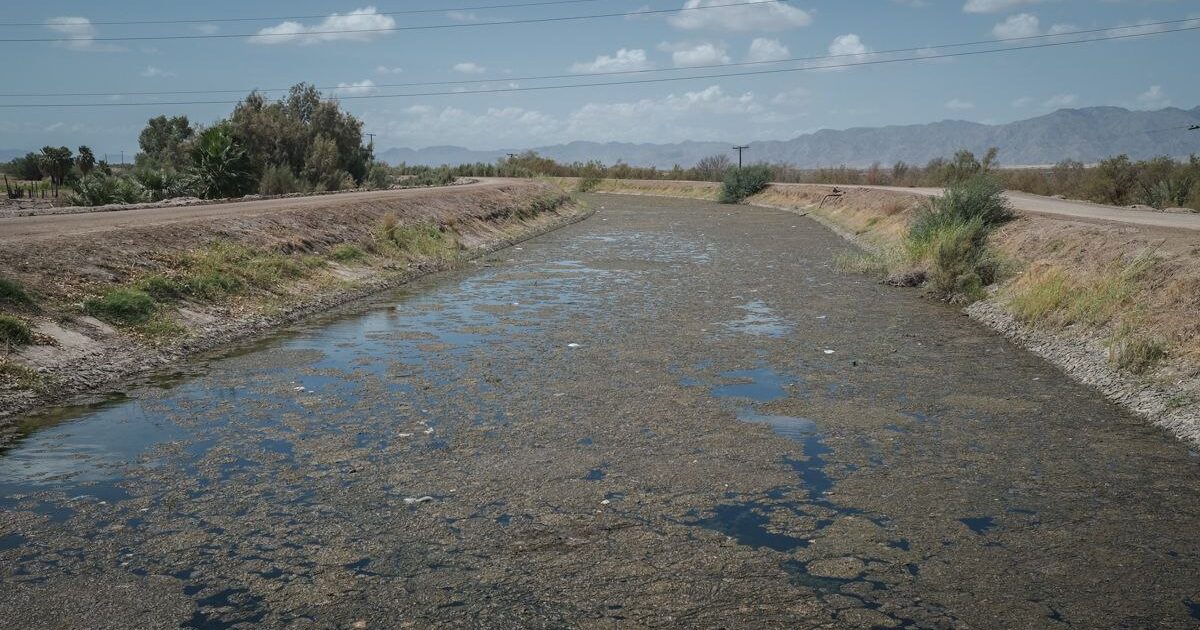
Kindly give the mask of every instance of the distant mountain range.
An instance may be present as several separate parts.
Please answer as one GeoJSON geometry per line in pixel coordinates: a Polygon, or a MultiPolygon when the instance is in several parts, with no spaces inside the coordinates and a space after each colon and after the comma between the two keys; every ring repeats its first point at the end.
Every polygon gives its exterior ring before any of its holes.
{"type": "MultiPolygon", "coordinates": [[[[876,161],[888,165],[900,160],[919,165],[937,157],[947,157],[963,147],[979,154],[994,146],[1000,149],[999,158],[1004,165],[1041,165],[1069,159],[1090,163],[1122,152],[1137,160],[1164,155],[1181,158],[1200,151],[1200,130],[1188,131],[1187,126],[1200,125],[1200,106],[1190,110],[1171,108],[1154,111],[1134,111],[1117,107],[1093,107],[1061,110],[1046,115],[996,126],[951,119],[929,124],[820,131],[791,139],[751,142],[751,160],[784,163],[803,168],[844,165],[864,168],[876,161]]],[[[530,148],[542,155],[563,162],[598,160],[609,165],[621,160],[632,165],[669,169],[676,164],[688,168],[707,155],[728,152],[732,142],[688,142],[672,144],[648,144],[580,142],[530,148]]],[[[482,151],[453,146],[438,146],[421,149],[393,148],[376,154],[383,162],[432,165],[491,162],[524,148],[482,151]]]]}

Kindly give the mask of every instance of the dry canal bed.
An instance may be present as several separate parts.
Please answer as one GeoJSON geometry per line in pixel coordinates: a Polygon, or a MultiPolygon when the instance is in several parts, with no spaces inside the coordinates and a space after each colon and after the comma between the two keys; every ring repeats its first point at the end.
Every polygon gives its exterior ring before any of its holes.
{"type": "Polygon", "coordinates": [[[1188,628],[1200,623],[1200,460],[1195,453],[948,308],[834,269],[831,260],[848,246],[820,226],[788,213],[681,200],[594,196],[595,217],[485,259],[468,271],[442,275],[239,351],[137,386],[103,403],[28,418],[26,436],[0,454],[0,626],[30,628],[428,627],[434,625],[489,627],[763,627],[1188,628]]]}

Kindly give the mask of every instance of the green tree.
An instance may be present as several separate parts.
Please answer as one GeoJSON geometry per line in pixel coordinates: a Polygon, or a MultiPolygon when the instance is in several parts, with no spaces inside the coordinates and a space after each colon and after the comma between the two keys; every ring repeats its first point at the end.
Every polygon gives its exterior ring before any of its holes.
{"type": "Polygon", "coordinates": [[[139,145],[142,152],[135,161],[140,165],[148,164],[154,166],[179,169],[187,165],[189,160],[189,144],[196,133],[186,116],[168,117],[161,115],[150,119],[139,136],[139,145]]]}
{"type": "Polygon", "coordinates": [[[53,184],[62,186],[74,163],[71,150],[66,147],[58,147],[44,146],[40,158],[42,171],[50,177],[53,184]]]}
{"type": "Polygon", "coordinates": [[[78,155],[76,158],[76,164],[85,177],[92,171],[96,164],[96,159],[92,150],[86,145],[78,146],[78,155]]]}
{"type": "Polygon", "coordinates": [[[208,199],[235,197],[244,195],[251,190],[254,184],[253,171],[249,156],[234,137],[227,123],[209,128],[200,134],[191,151],[195,182],[194,186],[199,196],[208,199]]]}

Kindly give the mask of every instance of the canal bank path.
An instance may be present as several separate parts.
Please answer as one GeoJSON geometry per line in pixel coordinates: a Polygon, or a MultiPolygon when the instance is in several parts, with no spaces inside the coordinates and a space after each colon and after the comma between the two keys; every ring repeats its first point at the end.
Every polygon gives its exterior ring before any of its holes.
{"type": "Polygon", "coordinates": [[[833,259],[850,246],[813,221],[782,211],[661,198],[590,195],[593,218],[303,326],[115,392],[104,401],[27,418],[24,437],[0,452],[0,628],[754,627],[759,628],[1194,628],[1200,621],[1200,461],[1197,454],[951,308],[834,268],[833,259]]]}

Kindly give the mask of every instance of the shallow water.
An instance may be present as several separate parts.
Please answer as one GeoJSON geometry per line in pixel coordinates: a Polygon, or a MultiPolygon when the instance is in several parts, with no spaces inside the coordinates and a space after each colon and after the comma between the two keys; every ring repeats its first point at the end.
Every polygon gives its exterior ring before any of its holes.
{"type": "Polygon", "coordinates": [[[80,625],[60,603],[77,602],[102,627],[347,626],[356,621],[532,627],[692,621],[701,626],[1066,627],[1189,627],[1198,610],[1200,463],[1187,449],[946,308],[832,268],[843,243],[794,215],[701,203],[600,197],[598,217],[484,260],[141,384],[101,402],[27,418],[23,437],[0,452],[0,578],[21,596],[0,599],[0,614],[31,627],[80,625]],[[115,605],[127,591],[138,593],[138,604],[115,605]]]}

